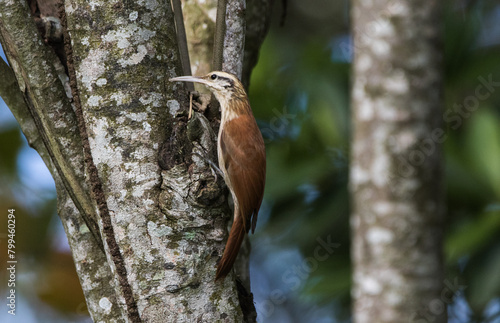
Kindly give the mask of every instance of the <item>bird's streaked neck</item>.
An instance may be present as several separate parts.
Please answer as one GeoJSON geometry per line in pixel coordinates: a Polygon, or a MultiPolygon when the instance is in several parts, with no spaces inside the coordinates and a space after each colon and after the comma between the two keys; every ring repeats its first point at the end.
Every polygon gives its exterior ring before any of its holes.
{"type": "Polygon", "coordinates": [[[221,105],[221,124],[225,123],[234,119],[240,116],[242,114],[237,113],[237,111],[233,109],[224,108],[222,104],[221,105]]]}
{"type": "Polygon", "coordinates": [[[218,93],[214,90],[214,95],[219,102],[221,106],[221,123],[229,121],[242,115],[252,114],[252,113],[246,93],[239,93],[235,92],[229,93],[218,93]]]}

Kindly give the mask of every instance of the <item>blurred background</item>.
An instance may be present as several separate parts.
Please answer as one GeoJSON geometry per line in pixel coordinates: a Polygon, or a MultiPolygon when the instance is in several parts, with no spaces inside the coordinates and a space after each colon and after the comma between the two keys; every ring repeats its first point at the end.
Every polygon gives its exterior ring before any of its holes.
{"type": "MultiPolygon", "coordinates": [[[[275,1],[271,30],[263,45],[258,64],[253,72],[249,93],[253,109],[266,142],[268,165],[265,197],[256,232],[252,237],[251,269],[252,285],[259,322],[350,322],[349,201],[347,191],[349,148],[349,78],[352,53],[349,26],[349,1],[314,0],[310,1],[288,0],[284,25],[280,25],[283,15],[282,1],[275,1]]],[[[445,99],[442,116],[447,138],[444,142],[447,192],[447,212],[445,249],[448,298],[449,322],[500,322],[500,3],[496,1],[446,1],[444,22],[445,42],[445,99]],[[476,98],[475,89],[486,80],[494,81],[486,98],[478,101],[477,109],[469,113],[461,107],[476,98]]],[[[0,312],[0,322],[90,322],[65,235],[56,212],[55,184],[37,153],[29,147],[10,111],[0,99],[0,211],[4,220],[10,207],[16,209],[16,254],[19,260],[17,272],[17,314],[15,318],[7,314],[6,305],[0,312]]],[[[6,221],[0,221],[0,264],[6,261],[6,221]]],[[[6,295],[7,272],[0,273],[0,295],[6,295]]]]}

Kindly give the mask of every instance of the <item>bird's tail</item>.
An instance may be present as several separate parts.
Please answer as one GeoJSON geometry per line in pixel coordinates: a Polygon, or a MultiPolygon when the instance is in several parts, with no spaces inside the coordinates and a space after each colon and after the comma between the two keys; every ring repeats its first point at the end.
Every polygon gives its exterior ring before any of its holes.
{"type": "Polygon", "coordinates": [[[245,227],[243,223],[243,218],[240,214],[239,216],[235,216],[235,219],[232,225],[223,255],[217,267],[216,276],[215,281],[225,278],[231,270],[238,254],[240,248],[246,232],[245,227]]]}

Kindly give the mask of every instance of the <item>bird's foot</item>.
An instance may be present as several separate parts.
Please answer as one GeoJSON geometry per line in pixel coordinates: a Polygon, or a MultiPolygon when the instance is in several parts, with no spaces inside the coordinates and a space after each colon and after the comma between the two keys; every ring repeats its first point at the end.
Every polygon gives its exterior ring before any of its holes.
{"type": "Polygon", "coordinates": [[[214,162],[207,157],[200,155],[202,154],[196,153],[192,153],[195,155],[201,158],[210,165],[211,171],[215,179],[215,182],[217,182],[218,176],[217,178],[217,173],[218,173],[224,178],[223,172],[220,169],[214,162]]]}

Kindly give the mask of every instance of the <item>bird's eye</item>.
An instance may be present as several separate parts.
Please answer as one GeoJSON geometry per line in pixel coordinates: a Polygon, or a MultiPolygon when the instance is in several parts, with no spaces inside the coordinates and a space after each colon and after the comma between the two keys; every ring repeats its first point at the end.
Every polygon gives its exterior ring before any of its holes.
{"type": "Polygon", "coordinates": [[[209,77],[213,80],[217,79],[217,75],[215,74],[213,74],[209,77]]]}

